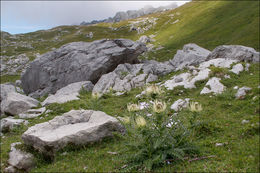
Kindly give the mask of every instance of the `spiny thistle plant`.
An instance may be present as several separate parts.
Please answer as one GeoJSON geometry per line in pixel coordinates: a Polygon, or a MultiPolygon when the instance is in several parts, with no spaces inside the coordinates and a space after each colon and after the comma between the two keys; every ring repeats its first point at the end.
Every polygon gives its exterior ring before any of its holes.
{"type": "Polygon", "coordinates": [[[96,100],[97,100],[103,95],[101,93],[97,92],[92,92],[92,98],[96,100]]]}
{"type": "Polygon", "coordinates": [[[147,112],[143,111],[139,111],[137,116],[135,112],[138,108],[138,104],[128,104],[128,114],[131,116],[128,118],[123,118],[122,121],[126,128],[126,135],[122,135],[127,146],[123,152],[126,155],[122,155],[123,159],[127,162],[127,166],[124,171],[139,171],[141,170],[150,171],[156,167],[162,166],[169,163],[180,161],[185,157],[192,156],[197,153],[197,149],[194,146],[190,141],[190,134],[186,127],[178,120],[176,116],[168,116],[169,112],[168,112],[166,103],[162,101],[155,100],[153,106],[149,111],[150,111],[151,116],[146,116],[147,112]]]}
{"type": "Polygon", "coordinates": [[[146,121],[142,116],[138,116],[136,119],[136,123],[137,127],[142,127],[146,125],[146,121]]]}
{"type": "Polygon", "coordinates": [[[130,112],[135,112],[140,110],[140,109],[139,105],[135,104],[127,104],[127,110],[130,112]]]}
{"type": "Polygon", "coordinates": [[[193,112],[198,112],[202,111],[202,105],[197,102],[191,102],[189,105],[189,110],[193,112]]]}
{"type": "Polygon", "coordinates": [[[92,92],[92,98],[91,105],[93,110],[100,110],[100,99],[102,96],[102,94],[98,92],[92,92]]]}
{"type": "Polygon", "coordinates": [[[155,95],[161,95],[163,92],[163,90],[158,86],[154,84],[150,84],[152,85],[147,86],[145,90],[145,94],[149,96],[153,96],[152,97],[155,95]]]}
{"type": "Polygon", "coordinates": [[[155,100],[153,104],[153,111],[157,113],[160,113],[165,111],[167,105],[166,104],[166,103],[161,101],[155,100]]]}
{"type": "Polygon", "coordinates": [[[192,112],[192,116],[189,121],[190,121],[191,128],[194,128],[198,123],[197,121],[196,123],[197,116],[198,118],[199,112],[201,112],[203,110],[202,107],[202,105],[197,102],[190,102],[188,109],[192,112]]]}

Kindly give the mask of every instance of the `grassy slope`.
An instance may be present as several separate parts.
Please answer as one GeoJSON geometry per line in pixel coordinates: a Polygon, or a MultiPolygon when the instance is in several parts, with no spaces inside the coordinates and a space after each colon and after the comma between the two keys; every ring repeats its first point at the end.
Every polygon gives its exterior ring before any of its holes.
{"type": "MultiPolygon", "coordinates": [[[[207,81],[199,83],[197,89],[190,90],[178,89],[171,91],[167,91],[167,95],[165,99],[170,100],[168,103],[170,105],[176,100],[180,98],[192,98],[202,104],[204,109],[198,119],[206,125],[197,130],[193,140],[202,148],[202,155],[216,155],[216,158],[202,160],[189,163],[185,162],[172,165],[167,165],[154,171],[182,171],[213,172],[233,171],[240,172],[244,171],[251,172],[259,172],[259,89],[256,88],[259,84],[259,65],[253,65],[248,72],[243,72],[238,76],[231,74],[231,79],[221,80],[227,87],[227,91],[216,97],[202,96],[198,94],[207,81]],[[245,100],[234,100],[235,90],[232,89],[235,85],[252,87],[254,89],[248,95],[245,100]],[[214,146],[217,142],[222,143],[227,142],[226,146],[218,147],[214,146]],[[248,124],[240,124],[243,119],[250,120],[248,124]],[[183,95],[179,90],[184,90],[183,95]],[[256,95],[256,100],[251,99],[256,95]]],[[[259,51],[259,2],[240,2],[224,1],[206,2],[192,2],[185,5],[180,8],[160,14],[154,14],[149,16],[159,17],[158,23],[155,28],[143,34],[147,35],[157,33],[155,44],[165,46],[165,49],[147,55],[152,59],[156,59],[161,61],[172,58],[177,49],[182,48],[183,44],[192,42],[206,48],[211,49],[221,44],[240,44],[253,47],[259,51]],[[168,14],[176,14],[178,11],[180,15],[175,15],[170,23],[178,19],[181,20],[178,23],[170,25],[164,23],[170,19],[168,14]]],[[[122,139],[116,138],[97,144],[75,149],[66,149],[58,153],[53,163],[46,162],[43,158],[35,153],[37,161],[37,167],[32,171],[43,172],[50,171],[48,172],[99,171],[118,171],[124,164],[124,160],[120,151],[125,147],[122,139]],[[117,151],[120,155],[112,155],[107,153],[107,151],[117,151]],[[63,154],[66,150],[66,155],[63,154]]],[[[124,21],[117,24],[113,24],[113,27],[122,27],[117,31],[113,31],[108,28],[109,24],[101,24],[94,26],[80,26],[79,29],[82,30],[83,35],[74,35],[79,30],[74,26],[63,26],[55,28],[49,32],[41,31],[25,34],[22,40],[25,41],[34,40],[43,38],[48,41],[32,44],[37,48],[34,50],[15,50],[10,47],[5,55],[38,52],[43,53],[50,50],[53,47],[58,47],[66,43],[73,41],[91,41],[104,38],[129,38],[135,40],[140,36],[133,32],[129,32],[129,28],[124,27],[128,21],[124,21]],[[55,30],[60,28],[70,32],[62,35],[60,41],[54,42],[49,40],[61,32],[55,30]],[[94,32],[94,39],[85,38],[84,34],[91,31],[94,32]]],[[[99,106],[93,104],[89,93],[82,93],[81,100],[71,102],[63,104],[54,104],[49,106],[53,113],[46,117],[29,120],[30,124],[29,126],[49,120],[56,116],[73,109],[97,109],[105,112],[113,116],[117,115],[122,116],[126,113],[126,107],[127,103],[140,101],[135,98],[135,95],[140,93],[142,89],[135,89],[125,95],[117,97],[109,95],[100,99],[99,106]]],[[[6,165],[11,143],[21,141],[21,134],[28,128],[23,126],[7,134],[5,138],[1,139],[1,152],[2,170],[6,165]]],[[[184,118],[189,116],[189,112],[184,110],[178,115],[184,118]]],[[[159,80],[166,80],[175,73],[173,73],[159,80]]],[[[8,75],[4,79],[4,81],[9,81],[8,75]]]]}
{"type": "MultiPolygon", "coordinates": [[[[229,73],[232,79],[223,79],[222,82],[228,89],[222,94],[217,96],[209,97],[209,95],[200,95],[199,93],[204,86],[207,80],[197,83],[197,89],[187,89],[179,88],[172,91],[166,91],[165,100],[168,100],[168,106],[180,98],[191,98],[196,101],[200,102],[203,106],[203,110],[198,118],[201,124],[195,131],[192,140],[200,147],[202,156],[214,155],[217,157],[199,161],[179,163],[165,166],[154,171],[191,171],[202,172],[200,171],[213,172],[233,171],[240,172],[257,172],[259,168],[259,89],[257,88],[259,83],[259,68],[258,64],[251,65],[250,72],[242,72],[239,76],[229,73]],[[254,88],[244,100],[235,100],[234,96],[236,91],[232,88],[237,85],[238,87],[247,86],[254,88]],[[216,147],[215,143],[226,143],[226,146],[216,147]],[[241,124],[242,120],[249,120],[248,124],[241,124]],[[253,96],[257,96],[254,101],[253,96]],[[180,90],[184,90],[183,94],[180,90]]],[[[67,148],[63,151],[58,152],[53,163],[46,161],[39,155],[35,153],[37,160],[37,167],[32,171],[39,172],[43,172],[47,171],[52,172],[74,172],[83,171],[85,166],[88,168],[84,171],[104,171],[121,171],[118,169],[124,165],[123,149],[125,148],[124,141],[116,136],[116,138],[80,148],[67,148]],[[112,155],[107,153],[109,151],[118,152],[120,155],[112,155]]],[[[141,92],[142,88],[132,90],[123,96],[117,96],[107,95],[101,98],[98,104],[93,104],[90,93],[81,93],[81,99],[77,101],[73,101],[63,104],[54,104],[47,107],[54,111],[46,117],[43,114],[43,119],[37,118],[29,121],[31,126],[35,124],[49,120],[56,116],[73,109],[90,109],[103,111],[113,116],[124,116],[127,112],[126,108],[128,103],[144,101],[149,101],[144,98],[140,100],[134,97],[141,92]]],[[[21,140],[20,135],[28,128],[23,126],[10,133],[6,134],[6,137],[2,141],[2,161],[6,166],[10,144],[21,140]]],[[[190,117],[189,111],[185,110],[177,115],[185,119],[190,117]]],[[[164,78],[163,81],[175,74],[173,73],[164,78]]]]}

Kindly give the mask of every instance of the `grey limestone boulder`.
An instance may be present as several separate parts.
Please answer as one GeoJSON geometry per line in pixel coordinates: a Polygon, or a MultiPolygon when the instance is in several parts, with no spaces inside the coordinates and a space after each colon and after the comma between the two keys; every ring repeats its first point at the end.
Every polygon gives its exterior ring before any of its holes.
{"type": "Polygon", "coordinates": [[[102,76],[96,84],[93,89],[93,92],[104,93],[108,92],[111,89],[118,92],[126,91],[130,91],[133,88],[144,86],[146,84],[150,82],[156,81],[158,78],[158,76],[167,74],[173,71],[174,67],[167,63],[163,63],[155,61],[145,61],[144,63],[140,64],[120,64],[114,71],[109,73],[102,76]]]}
{"type": "Polygon", "coordinates": [[[21,83],[23,89],[26,94],[33,93],[37,93],[33,96],[42,96],[49,93],[54,94],[59,89],[68,85],[69,84],[82,81],[91,81],[92,83],[96,83],[102,75],[112,71],[120,64],[127,63],[137,63],[138,61],[137,57],[146,50],[145,45],[139,42],[135,42],[125,39],[118,39],[112,40],[104,39],[91,42],[75,42],[67,44],[59,48],[45,54],[44,54],[33,61],[21,78],[22,84],[21,83]]]}
{"type": "Polygon", "coordinates": [[[2,101],[1,106],[1,110],[5,113],[13,115],[17,115],[26,111],[31,108],[36,107],[37,107],[39,103],[40,102],[28,96],[23,95],[15,92],[10,92],[9,94],[8,92],[6,99],[2,101]]]}
{"type": "Polygon", "coordinates": [[[214,78],[210,78],[208,82],[207,82],[205,86],[200,93],[201,94],[207,94],[209,93],[220,94],[224,91],[226,87],[221,83],[220,82],[221,79],[216,77],[212,77],[214,78]]]}
{"type": "Polygon", "coordinates": [[[74,100],[78,100],[79,93],[81,89],[87,91],[92,91],[92,90],[94,86],[91,81],[85,81],[81,82],[78,82],[70,84],[67,86],[60,89],[53,95],[48,96],[42,103],[43,106],[53,103],[63,103],[74,100]]]}
{"type": "Polygon", "coordinates": [[[252,48],[244,46],[238,45],[223,45],[216,47],[207,58],[208,60],[211,59],[221,58],[239,60],[237,61],[255,62],[259,62],[259,52],[256,52],[256,50],[252,48]]]}
{"type": "Polygon", "coordinates": [[[243,87],[238,89],[238,90],[235,96],[237,100],[238,99],[244,99],[248,91],[252,90],[251,89],[250,87],[244,87],[246,86],[243,87]]]}
{"type": "Polygon", "coordinates": [[[8,93],[15,92],[16,92],[15,86],[11,85],[13,84],[5,83],[7,84],[0,84],[0,101],[2,101],[6,98],[8,93]]]}
{"type": "Polygon", "coordinates": [[[11,150],[9,154],[9,158],[8,163],[10,166],[9,165],[8,170],[15,170],[15,172],[25,171],[27,172],[32,168],[35,166],[34,157],[31,153],[28,153],[15,148],[16,144],[17,145],[22,143],[18,142],[16,143],[12,143],[11,146],[11,150]]]}
{"type": "Polygon", "coordinates": [[[1,119],[0,130],[0,132],[4,132],[12,130],[13,128],[21,125],[22,124],[27,125],[29,122],[25,120],[21,119],[15,119],[12,117],[9,117],[1,119]]]}
{"type": "Polygon", "coordinates": [[[176,66],[176,70],[180,70],[184,68],[185,67],[192,65],[197,65],[202,62],[206,61],[207,56],[210,54],[210,51],[201,47],[198,46],[198,45],[191,43],[184,45],[183,49],[182,50],[178,50],[174,57],[170,62],[175,68],[176,66]]]}
{"type": "Polygon", "coordinates": [[[230,71],[238,75],[238,74],[244,70],[244,68],[242,64],[238,64],[234,65],[230,71]]]}
{"type": "Polygon", "coordinates": [[[174,111],[179,111],[183,109],[183,108],[187,108],[189,104],[190,99],[188,98],[184,98],[186,99],[179,99],[176,101],[171,105],[171,109],[176,110],[174,111]]]}
{"type": "Polygon", "coordinates": [[[44,154],[48,155],[52,155],[56,151],[63,148],[69,144],[78,145],[83,145],[101,140],[105,137],[111,137],[113,134],[113,132],[123,132],[124,128],[117,119],[108,115],[103,112],[99,111],[87,110],[72,110],[60,116],[57,116],[53,119],[47,122],[42,123],[31,127],[22,135],[22,139],[26,145],[29,145],[33,147],[44,154]]]}

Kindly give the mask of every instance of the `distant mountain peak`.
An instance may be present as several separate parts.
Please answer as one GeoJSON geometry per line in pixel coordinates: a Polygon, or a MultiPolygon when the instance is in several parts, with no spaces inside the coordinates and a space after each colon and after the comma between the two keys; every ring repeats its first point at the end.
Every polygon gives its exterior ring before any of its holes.
{"type": "Polygon", "coordinates": [[[125,12],[124,11],[120,11],[116,13],[114,17],[110,17],[106,19],[100,20],[94,20],[90,22],[86,22],[84,21],[79,25],[88,25],[105,22],[107,23],[111,23],[118,22],[125,20],[137,18],[145,15],[157,12],[161,12],[167,10],[173,9],[178,7],[176,3],[172,3],[166,6],[161,6],[157,8],[154,8],[154,7],[150,5],[146,5],[142,8],[138,10],[129,10],[125,12]]]}

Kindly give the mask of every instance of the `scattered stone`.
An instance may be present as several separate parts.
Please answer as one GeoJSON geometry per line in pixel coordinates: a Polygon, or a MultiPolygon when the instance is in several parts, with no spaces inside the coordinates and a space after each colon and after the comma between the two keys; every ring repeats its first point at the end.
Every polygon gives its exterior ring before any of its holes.
{"type": "Polygon", "coordinates": [[[102,40],[98,40],[91,42],[75,42],[67,44],[53,51],[45,53],[38,58],[31,62],[29,67],[21,78],[23,90],[26,94],[35,93],[35,97],[43,96],[49,93],[53,94],[59,89],[68,85],[69,84],[82,81],[91,81],[92,83],[96,83],[102,75],[114,70],[119,64],[126,63],[134,63],[138,62],[137,56],[147,50],[144,44],[125,39],[118,39],[112,40],[104,39],[102,40]]]}
{"type": "Polygon", "coordinates": [[[240,61],[253,62],[259,62],[259,52],[256,52],[255,49],[248,47],[237,45],[222,45],[217,47],[216,47],[207,58],[208,60],[213,59],[220,58],[231,59],[240,61]]]}
{"type": "Polygon", "coordinates": [[[17,172],[16,168],[12,166],[8,166],[8,167],[4,169],[4,172],[9,173],[16,173],[17,172]]]}
{"type": "Polygon", "coordinates": [[[224,78],[226,79],[230,79],[231,78],[230,75],[226,75],[225,73],[224,78]]]}
{"type": "Polygon", "coordinates": [[[242,124],[246,124],[250,122],[249,120],[242,120],[241,124],[242,122],[242,124]]]}
{"type": "Polygon", "coordinates": [[[176,112],[182,110],[182,108],[187,108],[189,104],[190,99],[189,98],[185,98],[183,101],[183,99],[179,99],[176,101],[171,105],[171,109],[175,110],[176,112]]]}
{"type": "Polygon", "coordinates": [[[170,62],[175,68],[176,66],[176,70],[180,70],[184,68],[185,67],[192,65],[197,65],[200,63],[205,61],[207,57],[210,53],[210,51],[201,47],[198,46],[198,45],[191,43],[184,45],[184,46],[182,50],[178,50],[174,57],[170,62]]]}
{"type": "Polygon", "coordinates": [[[238,99],[244,99],[246,95],[247,92],[251,90],[251,88],[247,87],[241,87],[243,88],[239,88],[235,96],[237,100],[238,99]]]}
{"type": "Polygon", "coordinates": [[[28,96],[23,95],[15,92],[11,92],[9,93],[8,93],[6,98],[3,102],[2,100],[1,107],[2,111],[5,113],[13,115],[17,115],[26,111],[31,108],[36,107],[37,107],[39,103],[40,102],[28,96]]]}
{"type": "Polygon", "coordinates": [[[94,86],[90,81],[85,81],[81,82],[78,82],[70,84],[67,86],[60,89],[53,95],[48,96],[42,103],[43,106],[54,103],[63,103],[74,100],[78,100],[79,93],[82,89],[86,91],[92,91],[92,90],[94,86]]]}
{"type": "Polygon", "coordinates": [[[150,38],[148,36],[144,35],[140,37],[138,41],[145,44],[151,42],[150,38]]]}
{"type": "Polygon", "coordinates": [[[115,131],[123,132],[124,128],[117,119],[108,115],[103,112],[99,111],[87,110],[72,110],[60,116],[57,116],[53,119],[47,122],[35,125],[31,127],[22,135],[22,139],[26,145],[32,146],[44,154],[48,155],[52,155],[58,150],[64,148],[67,144],[79,145],[83,145],[94,142],[98,141],[106,137],[112,136],[115,131]]]}
{"type": "Polygon", "coordinates": [[[33,155],[29,153],[25,152],[15,148],[15,146],[20,144],[22,143],[18,142],[16,143],[12,143],[11,146],[11,152],[9,154],[9,158],[8,163],[15,168],[15,169],[28,171],[35,166],[34,159],[33,155]]]}
{"type": "Polygon", "coordinates": [[[236,64],[238,65],[234,65],[230,71],[238,75],[238,74],[244,70],[244,68],[242,64],[236,64]]]}
{"type": "Polygon", "coordinates": [[[1,121],[0,132],[4,132],[9,131],[16,127],[22,125],[20,124],[28,125],[29,122],[25,120],[21,119],[15,119],[12,117],[9,117],[1,119],[1,121]]]}
{"type": "Polygon", "coordinates": [[[195,76],[193,76],[189,73],[183,73],[179,75],[174,76],[171,80],[167,80],[164,84],[161,85],[165,86],[168,90],[172,90],[176,87],[179,86],[183,86],[187,89],[196,88],[195,84],[197,81],[201,81],[206,79],[210,76],[209,75],[210,70],[206,68],[207,69],[203,69],[195,76]],[[182,81],[180,79],[181,77],[182,81]],[[179,82],[180,81],[182,82],[179,82]]]}
{"type": "Polygon", "coordinates": [[[1,90],[0,95],[0,101],[4,101],[2,100],[6,99],[8,93],[15,92],[16,92],[15,86],[11,85],[13,84],[5,83],[7,84],[0,84],[0,92],[1,90]]]}
{"type": "Polygon", "coordinates": [[[22,113],[18,115],[19,117],[20,118],[24,118],[22,119],[28,118],[28,119],[37,117],[44,113],[46,110],[46,108],[44,107],[37,109],[31,109],[27,110],[27,112],[26,113],[22,113]]]}
{"type": "Polygon", "coordinates": [[[115,152],[108,151],[107,153],[113,155],[117,155],[119,153],[115,152]]]}
{"type": "Polygon", "coordinates": [[[237,60],[228,59],[220,58],[216,58],[218,59],[207,60],[209,61],[204,62],[199,65],[199,69],[204,69],[210,67],[212,65],[216,67],[225,68],[230,68],[233,63],[237,63],[239,61],[237,60]]]}
{"type": "Polygon", "coordinates": [[[206,84],[205,86],[200,93],[201,94],[206,94],[214,92],[212,93],[216,94],[220,94],[225,90],[225,86],[221,83],[220,82],[221,79],[219,78],[214,77],[210,79],[209,80],[206,84]]]}
{"type": "Polygon", "coordinates": [[[223,146],[225,144],[223,143],[216,143],[216,147],[223,146]]]}
{"type": "Polygon", "coordinates": [[[143,102],[142,101],[139,105],[140,110],[142,110],[148,108],[149,108],[149,103],[143,102]]]}
{"type": "Polygon", "coordinates": [[[246,63],[245,67],[245,71],[249,71],[250,64],[248,63],[246,63]]]}
{"type": "Polygon", "coordinates": [[[236,86],[234,87],[232,88],[236,90],[238,89],[238,86],[236,86]]]}

